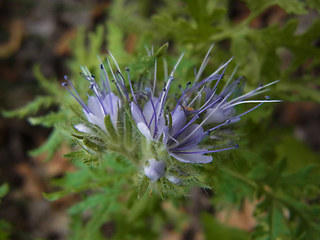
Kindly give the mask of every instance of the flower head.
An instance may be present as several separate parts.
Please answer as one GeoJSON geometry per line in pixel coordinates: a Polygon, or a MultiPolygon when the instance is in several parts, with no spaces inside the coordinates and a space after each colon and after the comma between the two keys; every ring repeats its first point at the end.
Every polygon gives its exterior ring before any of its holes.
{"type": "Polygon", "coordinates": [[[78,131],[94,136],[94,138],[85,138],[83,143],[95,149],[101,149],[95,146],[101,144],[106,151],[112,151],[121,154],[134,162],[143,169],[143,174],[153,183],[163,178],[168,182],[178,185],[183,183],[183,178],[192,175],[185,163],[205,164],[213,160],[213,153],[234,149],[239,147],[231,140],[219,145],[216,136],[218,131],[222,129],[228,129],[228,125],[238,122],[241,117],[257,108],[262,104],[268,102],[278,102],[278,100],[271,100],[267,97],[263,100],[253,100],[252,98],[268,90],[267,88],[278,81],[273,82],[266,85],[261,85],[245,94],[239,94],[242,82],[241,78],[233,80],[234,71],[223,88],[219,86],[228,65],[231,59],[205,78],[201,79],[205,68],[209,61],[209,56],[212,46],[211,46],[198,71],[193,82],[189,82],[183,87],[179,86],[181,91],[178,98],[169,93],[171,87],[175,82],[174,74],[182,59],[183,53],[173,68],[169,76],[165,76],[165,83],[161,91],[157,92],[157,59],[154,57],[154,75],[153,84],[145,85],[140,81],[138,85],[131,81],[129,68],[126,68],[126,80],[111,52],[110,55],[118,70],[114,71],[108,59],[106,59],[111,78],[109,79],[107,71],[101,62],[101,87],[97,83],[94,77],[87,68],[82,67],[82,75],[90,84],[90,88],[94,94],[88,97],[87,104],[83,101],[69,79],[65,77],[66,82],[62,84],[79,103],[89,123],[94,124],[107,133],[107,138],[101,138],[94,133],[91,127],[83,123],[75,125],[78,131]],[[243,104],[256,104],[244,112],[238,112],[237,106],[243,104]],[[110,80],[115,85],[116,93],[111,91],[110,80]],[[136,126],[137,131],[132,131],[132,121],[136,126]],[[132,136],[140,131],[142,138],[134,136],[132,136]]]}
{"type": "MultiPolygon", "coordinates": [[[[139,130],[146,138],[152,141],[162,141],[169,155],[181,162],[192,163],[208,163],[212,161],[212,153],[238,148],[238,144],[228,144],[223,147],[217,147],[207,143],[206,139],[210,138],[218,129],[235,122],[239,121],[242,116],[252,111],[265,102],[279,102],[276,100],[257,100],[246,100],[266,91],[267,87],[277,82],[273,82],[264,86],[262,85],[255,89],[245,94],[235,97],[236,90],[238,89],[242,78],[232,81],[233,74],[219,94],[217,88],[231,59],[220,67],[220,68],[199,82],[207,63],[212,46],[206,56],[197,74],[193,83],[189,82],[182,91],[179,99],[177,99],[173,108],[166,104],[167,99],[171,98],[168,93],[171,85],[174,80],[173,75],[183,55],[182,55],[173,69],[164,87],[157,98],[148,87],[146,92],[142,93],[136,93],[132,91],[133,99],[131,103],[131,112],[139,130]],[[247,103],[258,103],[253,108],[241,113],[237,113],[235,106],[247,103]],[[139,102],[137,99],[142,95],[145,97],[139,102]]],[[[155,71],[157,69],[155,60],[155,71]]],[[[153,89],[157,88],[153,85],[153,89]]]]}
{"type": "MultiPolygon", "coordinates": [[[[90,84],[90,88],[94,94],[93,96],[88,96],[88,102],[86,105],[80,96],[67,76],[65,76],[66,82],[63,82],[62,84],[78,102],[81,106],[86,117],[89,122],[97,126],[102,130],[107,131],[104,120],[106,115],[110,115],[111,122],[116,129],[117,125],[118,115],[118,110],[121,106],[120,98],[111,91],[109,79],[106,71],[102,63],[101,65],[102,77],[102,88],[98,85],[95,79],[95,76],[90,73],[86,67],[82,67],[82,75],[90,84]]],[[[79,131],[88,133],[91,129],[83,124],[74,125],[79,131]]]]}

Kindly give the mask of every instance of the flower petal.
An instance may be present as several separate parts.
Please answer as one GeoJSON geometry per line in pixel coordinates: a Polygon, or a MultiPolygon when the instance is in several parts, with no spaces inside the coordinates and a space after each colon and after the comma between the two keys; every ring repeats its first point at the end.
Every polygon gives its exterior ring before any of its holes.
{"type": "Polygon", "coordinates": [[[105,125],[104,120],[104,116],[98,116],[91,113],[87,113],[85,110],[84,112],[89,122],[96,125],[101,129],[105,131],[107,131],[105,125]]]}
{"type": "Polygon", "coordinates": [[[134,120],[137,124],[141,122],[144,122],[144,120],[139,108],[134,102],[131,102],[131,113],[134,120]]]}
{"type": "Polygon", "coordinates": [[[118,109],[120,106],[121,108],[121,102],[118,96],[117,96],[113,93],[110,94],[112,95],[108,94],[104,97],[104,98],[102,102],[106,111],[107,111],[107,114],[109,114],[112,122],[115,128],[117,127],[118,109]],[[112,105],[111,103],[110,101],[112,101],[112,105]]]}
{"type": "Polygon", "coordinates": [[[105,114],[104,113],[101,105],[97,97],[93,96],[89,96],[88,101],[88,107],[89,109],[92,113],[93,114],[98,117],[103,118],[105,114]]]}
{"type": "Polygon", "coordinates": [[[172,125],[171,134],[174,135],[181,129],[183,128],[183,127],[186,123],[186,118],[185,114],[183,110],[179,105],[173,114],[172,117],[172,125]]]}
{"type": "Polygon", "coordinates": [[[86,125],[81,123],[74,126],[79,132],[81,132],[91,134],[93,133],[92,129],[91,129],[86,125]]]}
{"type": "Polygon", "coordinates": [[[137,124],[137,126],[140,131],[147,139],[151,140],[153,139],[151,135],[151,133],[149,129],[146,125],[145,123],[141,122],[137,124]]]}
{"type": "Polygon", "coordinates": [[[212,156],[203,155],[201,152],[201,151],[205,151],[208,149],[201,149],[197,147],[194,147],[187,150],[188,151],[184,150],[183,152],[200,152],[198,153],[193,153],[187,154],[183,153],[175,152],[174,153],[170,152],[170,155],[182,162],[191,163],[208,163],[212,161],[212,156]]]}

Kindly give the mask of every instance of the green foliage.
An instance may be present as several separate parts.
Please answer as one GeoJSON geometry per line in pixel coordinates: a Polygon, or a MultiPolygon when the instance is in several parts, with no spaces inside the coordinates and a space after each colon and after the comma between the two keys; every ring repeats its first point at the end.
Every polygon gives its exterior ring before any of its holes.
{"type": "Polygon", "coordinates": [[[249,234],[245,232],[238,229],[229,227],[224,225],[220,223],[216,220],[210,215],[206,213],[205,212],[202,216],[202,223],[204,227],[204,231],[206,239],[213,239],[234,240],[248,240],[250,239],[249,234]]]}
{"type": "Polygon", "coordinates": [[[2,184],[0,187],[0,201],[1,199],[2,198],[8,193],[9,189],[9,185],[7,184],[2,184]]]}
{"type": "MultiPolygon", "coordinates": [[[[177,71],[177,79],[181,85],[193,79],[193,66],[199,66],[209,46],[214,42],[214,53],[210,65],[218,66],[234,55],[233,65],[238,65],[237,75],[244,75],[247,79],[246,88],[251,89],[261,82],[265,83],[281,79],[269,94],[285,101],[299,101],[304,100],[320,102],[318,87],[320,83],[314,70],[320,65],[320,50],[315,43],[320,38],[320,20],[315,20],[303,33],[299,29],[299,15],[307,14],[310,8],[320,11],[320,3],[316,0],[245,1],[251,13],[239,23],[230,18],[228,1],[205,0],[163,1],[153,12],[151,19],[148,14],[151,1],[131,2],[121,0],[112,2],[105,32],[102,25],[88,35],[83,28],[79,29],[76,39],[72,45],[73,57],[68,64],[74,84],[80,95],[84,97],[88,88],[87,82],[78,78],[79,65],[87,66],[93,74],[98,75],[98,56],[105,57],[100,53],[106,49],[105,42],[121,67],[129,66],[134,79],[148,80],[155,58],[143,53],[145,46],[163,46],[155,53],[159,57],[166,57],[169,66],[174,65],[176,58],[169,57],[185,50],[186,54],[177,71]],[[288,14],[287,19],[280,24],[270,24],[262,28],[253,28],[250,23],[275,4],[288,14]],[[128,36],[136,36],[136,43],[128,53],[126,45],[128,36]],[[282,57],[285,51],[292,56],[289,63],[282,57]]],[[[240,140],[240,149],[231,154],[218,153],[214,155],[214,162],[198,169],[193,173],[202,176],[201,181],[186,175],[186,180],[190,180],[190,185],[213,188],[215,193],[211,201],[218,210],[227,208],[231,205],[241,207],[244,200],[255,200],[259,202],[255,210],[256,227],[249,233],[220,224],[209,214],[202,214],[201,221],[206,239],[307,239],[317,239],[320,234],[319,221],[319,157],[304,144],[293,137],[292,127],[277,127],[272,118],[273,106],[263,106],[242,121],[241,132],[237,133],[240,140]]],[[[104,137],[90,138],[72,128],[75,124],[86,121],[81,118],[83,112],[76,110],[70,111],[65,107],[43,116],[37,114],[41,109],[74,104],[74,99],[53,79],[46,79],[40,71],[39,66],[35,66],[34,73],[46,95],[39,97],[21,109],[2,112],[7,117],[28,117],[31,124],[54,128],[46,143],[39,148],[30,152],[34,156],[45,152],[49,160],[64,142],[70,139],[71,133],[82,148],[66,155],[78,169],[53,182],[61,189],[57,192],[43,194],[48,199],[53,201],[70,194],[76,195],[79,201],[69,209],[72,231],[70,239],[104,239],[103,232],[106,222],[113,226],[113,239],[156,239],[169,222],[177,230],[185,215],[181,211],[176,213],[180,222],[174,222],[161,206],[161,202],[170,201],[183,203],[181,187],[165,189],[167,199],[161,199],[157,193],[151,192],[147,178],[138,176],[141,166],[135,166],[122,156],[108,152],[98,143],[111,144],[104,137]],[[62,127],[62,123],[67,123],[68,127],[62,127]]],[[[127,143],[140,142],[128,116],[124,114],[119,129],[131,133],[120,139],[109,117],[104,120],[108,132],[117,143],[123,141],[127,147],[123,151],[140,147],[127,143]]],[[[212,73],[211,69],[205,69],[205,75],[212,73]]],[[[0,192],[5,191],[2,185],[0,192]]],[[[177,83],[173,88],[179,88],[177,83]]]]}
{"type": "MultiPolygon", "coordinates": [[[[12,228],[11,224],[4,220],[0,219],[0,240],[9,240],[10,238],[10,233],[12,229],[12,228]]],[[[1,204],[1,200],[9,191],[9,185],[7,183],[0,185],[0,202],[1,204]]]]}
{"type": "Polygon", "coordinates": [[[256,15],[261,13],[264,10],[269,7],[273,5],[277,5],[287,12],[287,13],[298,14],[304,14],[308,13],[308,12],[306,8],[306,4],[302,1],[296,0],[263,0],[261,1],[247,0],[248,5],[251,11],[255,13],[256,15]]]}
{"type": "Polygon", "coordinates": [[[12,229],[12,227],[7,221],[3,220],[0,219],[0,239],[3,240],[9,240],[10,238],[10,233],[12,229]]]}
{"type": "Polygon", "coordinates": [[[40,96],[38,97],[37,97],[31,102],[25,106],[19,109],[11,111],[3,111],[2,113],[4,117],[10,118],[14,117],[23,118],[27,116],[33,115],[37,113],[41,108],[44,108],[45,109],[50,107],[54,102],[52,98],[50,97],[46,97],[40,96]]]}

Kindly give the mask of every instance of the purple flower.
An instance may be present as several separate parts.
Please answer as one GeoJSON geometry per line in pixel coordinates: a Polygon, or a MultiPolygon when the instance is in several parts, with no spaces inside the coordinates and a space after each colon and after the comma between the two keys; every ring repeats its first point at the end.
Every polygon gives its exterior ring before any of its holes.
{"type": "MultiPolygon", "coordinates": [[[[87,68],[82,67],[82,75],[85,79],[89,81],[90,85],[90,89],[94,92],[94,96],[88,96],[88,102],[86,105],[80,96],[67,76],[65,76],[66,82],[62,83],[62,86],[66,88],[70,93],[78,102],[82,106],[84,114],[89,122],[97,126],[101,129],[107,132],[104,120],[105,116],[110,115],[111,122],[115,128],[117,128],[118,114],[118,110],[121,106],[120,98],[111,91],[109,80],[107,73],[103,65],[101,63],[101,76],[102,88],[99,87],[94,77],[87,68]]],[[[88,133],[92,132],[90,128],[84,124],[78,124],[74,126],[78,129],[76,130],[83,132],[88,133]]]]}
{"type": "MultiPolygon", "coordinates": [[[[223,147],[216,147],[212,145],[205,144],[207,135],[211,137],[213,133],[224,126],[239,121],[242,116],[252,111],[265,102],[280,102],[276,100],[246,100],[264,92],[268,90],[267,87],[277,82],[277,81],[271,83],[253,90],[245,94],[235,97],[236,90],[239,90],[240,79],[232,82],[233,73],[219,94],[217,88],[231,59],[203,80],[199,81],[207,63],[212,46],[206,56],[198,72],[195,77],[193,84],[188,83],[185,89],[181,89],[182,91],[180,98],[176,100],[175,107],[171,110],[165,112],[166,101],[168,97],[169,89],[174,79],[173,75],[177,67],[181,60],[181,56],[172,71],[165,86],[161,92],[159,98],[154,96],[155,85],[152,92],[148,87],[146,93],[133,93],[131,82],[130,85],[133,97],[131,104],[131,112],[139,130],[145,137],[152,141],[162,141],[169,155],[182,162],[193,163],[208,163],[212,161],[212,153],[238,148],[237,144],[227,145],[223,147]],[[237,114],[235,108],[238,104],[259,103],[245,112],[237,114]],[[137,99],[143,94],[145,101],[137,99]]],[[[156,61],[155,63],[154,86],[156,81],[156,61]]]]}
{"type": "Polygon", "coordinates": [[[198,124],[193,124],[187,125],[187,120],[186,115],[183,109],[179,105],[173,113],[169,113],[172,115],[172,127],[166,126],[165,128],[163,141],[167,149],[169,154],[178,160],[182,162],[195,163],[207,163],[212,161],[212,156],[204,155],[207,151],[207,149],[198,145],[203,139],[206,135],[202,127],[198,124]]]}
{"type": "Polygon", "coordinates": [[[150,140],[153,139],[158,139],[161,137],[163,130],[164,125],[165,127],[165,120],[162,114],[160,116],[160,110],[161,112],[160,106],[159,99],[155,97],[150,97],[150,98],[146,103],[143,108],[143,110],[140,109],[139,105],[134,102],[131,102],[131,113],[133,118],[137,124],[137,126],[140,131],[144,136],[150,140]]]}

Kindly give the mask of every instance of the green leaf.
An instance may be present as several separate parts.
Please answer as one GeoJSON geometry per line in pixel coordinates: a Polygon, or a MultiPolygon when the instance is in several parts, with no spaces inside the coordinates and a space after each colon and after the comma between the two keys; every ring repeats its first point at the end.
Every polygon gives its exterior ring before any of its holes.
{"type": "Polygon", "coordinates": [[[307,5],[312,8],[317,10],[319,14],[320,12],[320,4],[319,0],[309,0],[305,1],[309,4],[307,5]]]}
{"type": "Polygon", "coordinates": [[[43,193],[43,197],[50,201],[55,201],[63,197],[72,193],[72,192],[69,191],[69,189],[64,189],[66,190],[63,190],[51,193],[43,193]]]}
{"type": "Polygon", "coordinates": [[[64,140],[58,129],[54,129],[47,140],[43,145],[38,148],[28,152],[32,156],[37,156],[43,153],[46,153],[47,155],[45,159],[47,161],[51,159],[61,145],[64,140]]]}
{"type": "Polygon", "coordinates": [[[287,159],[288,166],[287,169],[288,172],[294,172],[299,169],[309,164],[318,164],[318,156],[317,156],[302,142],[295,139],[290,136],[283,136],[283,137],[277,144],[275,150],[278,159],[287,159]]]}
{"type": "Polygon", "coordinates": [[[37,113],[40,109],[45,109],[49,107],[53,104],[55,103],[55,102],[54,98],[50,97],[46,97],[41,96],[37,97],[32,101],[25,106],[19,109],[10,111],[2,111],[3,116],[6,117],[10,118],[14,117],[23,118],[27,116],[33,115],[37,113]]]}
{"type": "Polygon", "coordinates": [[[226,226],[225,224],[220,223],[211,215],[207,213],[203,213],[201,219],[202,225],[203,223],[205,237],[206,239],[210,239],[233,240],[248,240],[250,239],[249,234],[242,230],[226,226]]]}
{"type": "Polygon", "coordinates": [[[28,121],[33,125],[40,125],[46,127],[51,127],[60,122],[65,121],[66,117],[66,116],[65,112],[59,111],[61,112],[52,112],[44,116],[38,117],[32,117],[28,118],[28,121]]]}
{"type": "Polygon", "coordinates": [[[73,206],[68,209],[69,214],[75,214],[82,213],[86,210],[100,205],[109,201],[110,195],[110,193],[96,193],[95,195],[89,196],[78,203],[73,205],[73,206]]]}
{"type": "Polygon", "coordinates": [[[274,5],[278,5],[279,6],[288,13],[299,14],[306,14],[307,10],[304,2],[303,1],[295,0],[261,0],[257,1],[253,0],[246,0],[247,4],[250,9],[254,14],[256,16],[269,7],[274,5]]]}
{"type": "Polygon", "coordinates": [[[276,206],[275,202],[273,202],[271,206],[271,209],[269,213],[269,217],[270,233],[270,240],[276,240],[281,237],[285,234],[285,235],[289,234],[289,231],[285,223],[285,219],[282,212],[281,213],[281,209],[276,206]]]}
{"type": "Polygon", "coordinates": [[[0,239],[3,240],[7,240],[11,239],[10,236],[11,234],[10,233],[12,230],[12,225],[6,221],[0,219],[0,239]]]}
{"type": "Polygon", "coordinates": [[[40,84],[40,85],[45,91],[53,96],[59,97],[57,99],[57,101],[61,100],[61,95],[65,93],[63,91],[59,91],[62,89],[58,81],[52,79],[50,80],[46,78],[43,74],[40,69],[40,65],[34,65],[33,70],[34,75],[40,84]]]}
{"type": "Polygon", "coordinates": [[[9,191],[9,185],[6,183],[5,183],[1,185],[0,188],[0,202],[2,197],[3,198],[9,191]]]}

